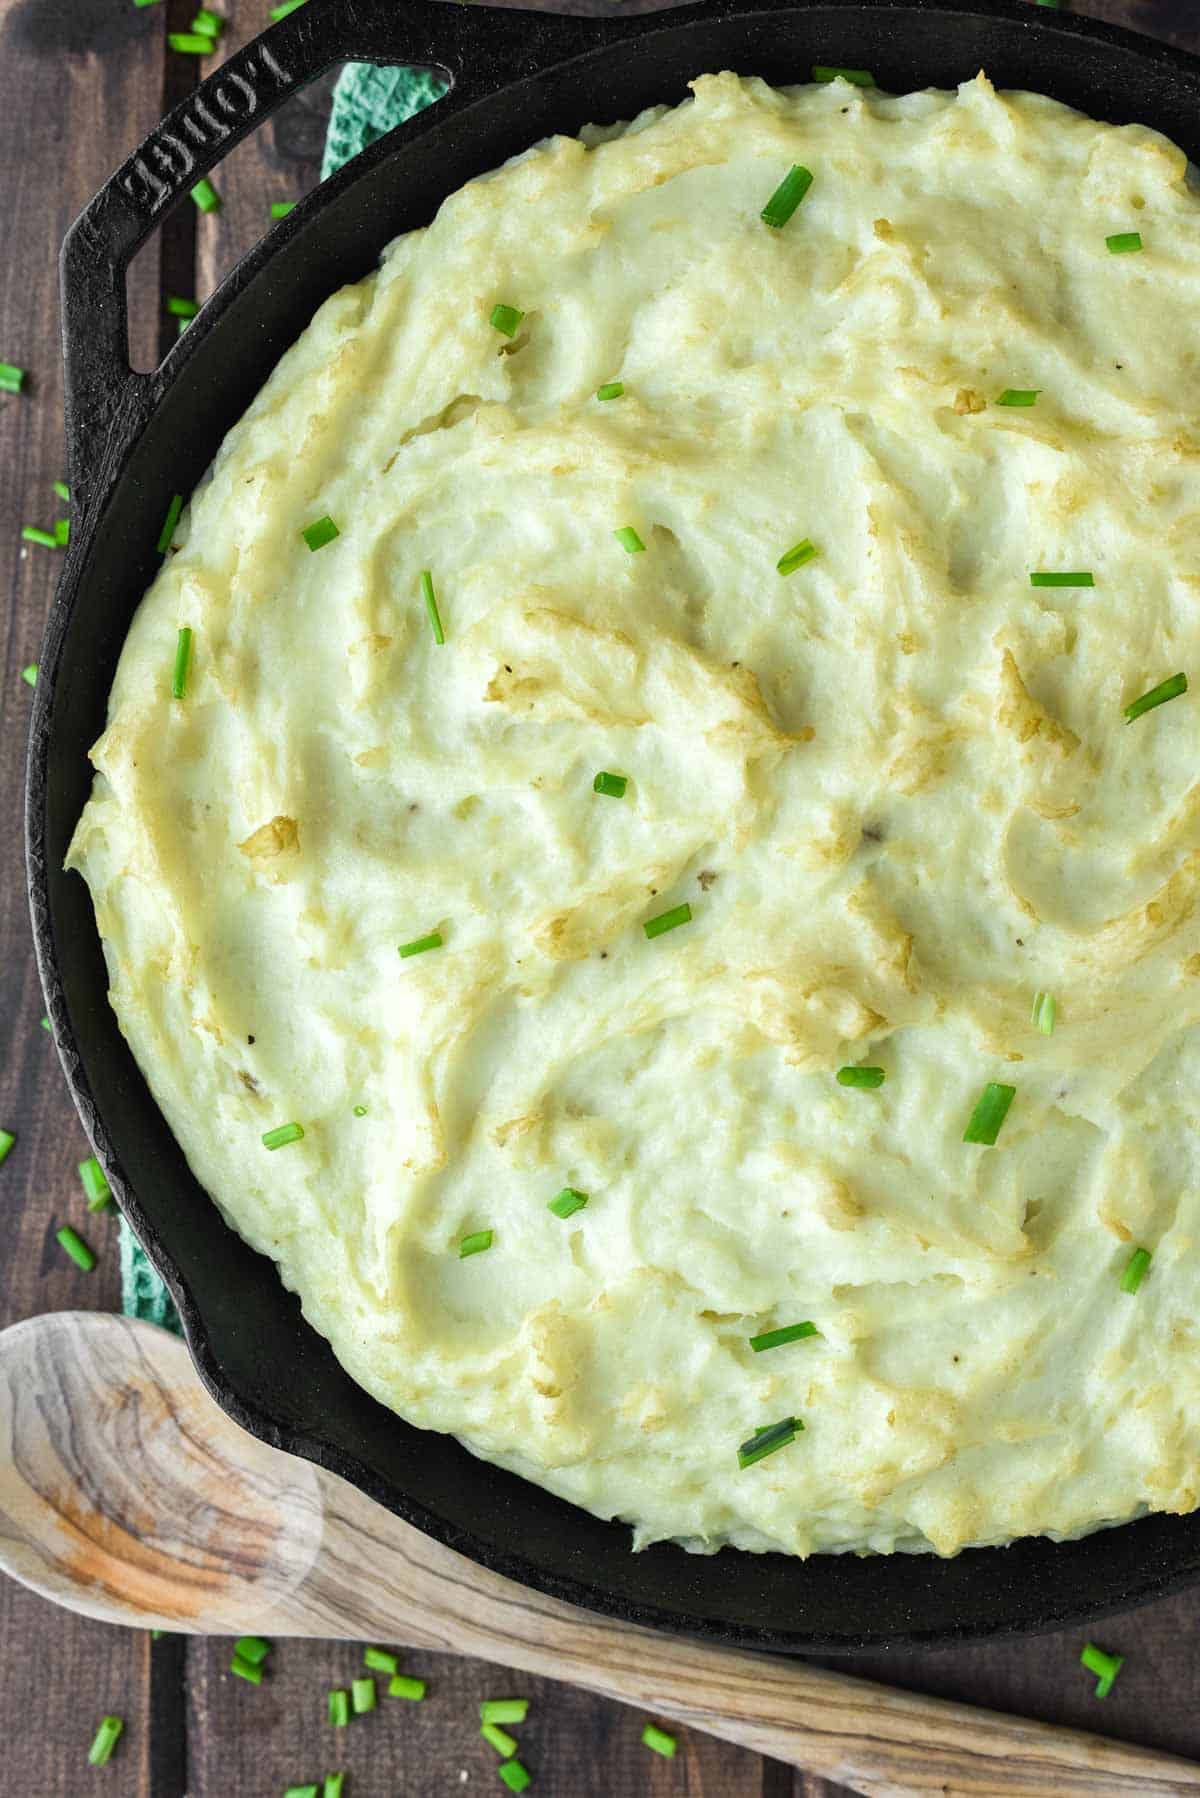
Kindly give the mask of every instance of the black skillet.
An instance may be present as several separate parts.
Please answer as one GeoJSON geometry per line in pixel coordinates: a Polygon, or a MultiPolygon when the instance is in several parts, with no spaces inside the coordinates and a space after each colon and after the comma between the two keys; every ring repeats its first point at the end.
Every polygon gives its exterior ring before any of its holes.
{"type": "Polygon", "coordinates": [[[174,1294],[200,1375],[219,1404],[252,1433],[335,1471],[428,1533],[521,1582],[622,1618],[753,1646],[831,1652],[891,1643],[923,1644],[1051,1626],[1168,1593],[1200,1575],[1200,1517],[1152,1517],[1064,1545],[1037,1539],[942,1560],[929,1556],[791,1558],[730,1551],[699,1558],[667,1544],[633,1555],[626,1526],[602,1522],[471,1456],[449,1438],[412,1429],[374,1402],[346,1376],[266,1262],[233,1235],[190,1173],[123,1042],[107,1002],[105,967],[85,883],[61,872],[66,846],[91,784],[86,750],[101,731],[113,671],[134,607],[157,570],[156,538],[173,492],[188,493],[275,363],[331,290],[366,273],[394,234],[427,222],[444,196],[540,137],[683,99],[690,76],[727,67],[780,84],[806,79],[813,62],[871,68],[887,90],[953,85],[984,66],[997,85],[1039,89],[1108,121],[1144,121],[1172,137],[1200,163],[1200,62],[1134,35],[1017,0],[838,0],[779,9],[768,0],[730,0],[630,19],[571,18],[411,0],[314,0],[224,63],[124,164],[72,227],[61,254],[73,536],[40,661],[28,771],[27,838],[32,917],[50,1015],[74,1099],[123,1210],[174,1294]],[[323,68],[347,58],[439,66],[453,83],[447,99],[378,142],[301,204],[236,268],[153,375],[129,371],[124,297],[126,264],[161,216],[261,118],[323,68]]]}

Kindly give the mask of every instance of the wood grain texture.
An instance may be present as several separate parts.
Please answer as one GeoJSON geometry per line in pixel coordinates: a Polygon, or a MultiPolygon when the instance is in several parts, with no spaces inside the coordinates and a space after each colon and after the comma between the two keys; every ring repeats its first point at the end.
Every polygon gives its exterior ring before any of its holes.
{"type": "MultiPolygon", "coordinates": [[[[93,1276],[79,1275],[52,1245],[55,1217],[80,1218],[73,1164],[87,1151],[45,1036],[29,941],[22,872],[16,838],[28,694],[18,670],[36,656],[56,565],[52,554],[18,544],[18,525],[54,516],[50,481],[62,474],[55,276],[56,248],[70,216],[197,71],[165,50],[165,30],[189,23],[192,0],[135,10],[130,0],[0,0],[0,195],[4,202],[6,253],[0,264],[0,356],[32,369],[28,394],[0,400],[0,793],[11,833],[0,855],[0,1123],[21,1136],[0,1177],[7,1233],[0,1269],[0,1325],[49,1307],[116,1303],[115,1256],[103,1230],[93,1232],[106,1254],[93,1276]]],[[[76,1745],[103,1709],[124,1707],[130,1728],[117,1760],[94,1788],[135,1798],[183,1798],[209,1798],[235,1790],[245,1798],[275,1798],[283,1765],[291,1778],[314,1777],[329,1735],[301,1695],[326,1686],[329,1658],[349,1651],[293,1642],[280,1649],[279,1666],[295,1684],[295,1699],[274,1715],[249,1688],[229,1694],[222,1644],[158,1644],[152,1666],[147,1639],[64,1615],[8,1582],[0,1582],[0,1620],[7,1677],[0,1682],[0,1717],[9,1786],[47,1798],[74,1798],[84,1787],[76,1745]]],[[[1111,1698],[1098,1707],[1077,1664],[1080,1631],[931,1654],[875,1655],[861,1670],[904,1686],[1093,1727],[1200,1756],[1200,1668],[1192,1651],[1194,1599],[1182,1597],[1094,1627],[1095,1638],[1129,1657],[1111,1698]]],[[[315,180],[324,95],[314,88],[251,140],[216,175],[227,206],[214,226],[182,208],[138,261],[130,290],[140,363],[167,346],[175,327],[160,310],[165,292],[204,294],[268,223],[271,199],[294,197],[315,180]]],[[[669,1791],[733,1798],[845,1798],[836,1784],[747,1758],[662,1763],[649,1776],[638,1753],[620,1759],[628,1713],[601,1700],[547,1687],[537,1769],[540,1798],[669,1791]]],[[[385,1715],[354,1746],[352,1798],[499,1789],[485,1757],[445,1766],[445,1743],[427,1741],[413,1717],[385,1715]]],[[[1089,0],[1081,9],[1200,52],[1200,9],[1195,0],[1089,0]]],[[[487,1668],[438,1659],[443,1724],[494,1677],[487,1668]]],[[[269,0],[215,0],[244,40],[264,22],[269,0]]]]}

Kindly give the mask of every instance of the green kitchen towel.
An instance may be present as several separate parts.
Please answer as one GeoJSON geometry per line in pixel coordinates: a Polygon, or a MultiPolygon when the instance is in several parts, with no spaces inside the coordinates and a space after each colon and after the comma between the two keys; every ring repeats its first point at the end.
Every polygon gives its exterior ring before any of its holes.
{"type": "MultiPolygon", "coordinates": [[[[323,180],[383,134],[441,97],[446,86],[440,77],[425,69],[348,64],[336,82],[322,168],[323,180]]],[[[122,1294],[123,1312],[180,1331],[179,1320],[172,1299],[125,1221],[120,1219],[122,1294]]]]}

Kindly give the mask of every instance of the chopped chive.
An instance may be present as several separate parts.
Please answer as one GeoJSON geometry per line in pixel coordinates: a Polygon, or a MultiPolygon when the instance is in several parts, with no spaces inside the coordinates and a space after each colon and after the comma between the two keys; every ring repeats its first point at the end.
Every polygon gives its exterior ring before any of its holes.
{"type": "Polygon", "coordinates": [[[284,1792],[284,1798],[320,1798],[319,1788],[314,1782],[301,1786],[291,1786],[284,1792]]]}
{"type": "Polygon", "coordinates": [[[108,1763],[116,1747],[124,1728],[123,1718],[115,1715],[106,1715],[101,1720],[88,1753],[88,1761],[91,1766],[102,1767],[108,1763]]]}
{"type": "Polygon", "coordinates": [[[518,1746],[517,1740],[497,1725],[492,1723],[484,1723],[480,1729],[480,1735],[486,1741],[503,1757],[510,1757],[516,1754],[518,1746]]]}
{"type": "Polygon", "coordinates": [[[647,939],[653,939],[674,929],[692,920],[692,912],[689,904],[685,902],[649,920],[644,921],[643,928],[647,939]]]}
{"type": "Polygon", "coordinates": [[[254,1665],[261,1664],[271,1652],[272,1644],[267,1640],[255,1635],[249,1635],[238,1638],[234,1645],[234,1654],[254,1665]]]}
{"type": "Polygon", "coordinates": [[[643,1745],[665,1758],[675,1758],[677,1746],[676,1738],[658,1728],[652,1724],[646,1724],[643,1729],[641,1739],[643,1745]]]}
{"type": "Polygon", "coordinates": [[[587,1205],[588,1195],[570,1187],[564,1187],[548,1205],[548,1209],[561,1219],[567,1219],[587,1205]]]}
{"type": "Polygon", "coordinates": [[[1188,688],[1187,674],[1181,672],[1163,681],[1124,709],[1124,714],[1127,722],[1131,722],[1145,713],[1187,692],[1188,688]]]}
{"type": "Polygon", "coordinates": [[[37,527],[27,525],[22,528],[21,535],[23,540],[48,548],[55,549],[60,546],[54,534],[37,527]]]}
{"type": "Polygon", "coordinates": [[[92,1212],[100,1210],[110,1203],[112,1197],[111,1190],[100,1164],[95,1156],[91,1156],[78,1164],[78,1171],[88,1202],[88,1209],[92,1212]]]}
{"type": "Polygon", "coordinates": [[[399,1672],[399,1658],[396,1654],[374,1646],[365,1649],[363,1659],[366,1666],[370,1669],[394,1675],[399,1672]]]}
{"type": "Polygon", "coordinates": [[[303,1139],[305,1133],[300,1123],[292,1121],[274,1128],[262,1134],[263,1145],[269,1150],[276,1150],[291,1143],[303,1139]]]}
{"type": "Polygon", "coordinates": [[[804,1429],[803,1421],[794,1417],[788,1417],[772,1425],[762,1427],[749,1439],[737,1448],[739,1469],[745,1469],[794,1441],[796,1434],[804,1429]]]}
{"type": "Polygon", "coordinates": [[[784,553],[777,562],[777,571],[786,578],[816,556],[818,551],[810,540],[805,539],[784,553]]]}
{"type": "Polygon", "coordinates": [[[360,1105],[353,1106],[353,1116],[360,1118],[367,1115],[367,1107],[360,1105]]]}
{"type": "Polygon", "coordinates": [[[348,1726],[350,1719],[350,1703],[348,1690],[340,1688],[330,1689],[328,1696],[328,1719],[331,1726],[341,1728],[348,1726]]]}
{"type": "Polygon", "coordinates": [[[47,1016],[43,1016],[40,1021],[42,1027],[45,1031],[50,1032],[51,1028],[50,1020],[47,1016]]]}
{"type": "Polygon", "coordinates": [[[597,400],[603,402],[610,401],[623,396],[625,391],[623,381],[614,381],[603,384],[597,391],[596,396],[597,400]]]}
{"type": "Polygon", "coordinates": [[[296,205],[297,201],[281,201],[272,203],[270,209],[270,215],[273,219],[278,220],[287,217],[296,205]]]}
{"type": "Polygon", "coordinates": [[[277,22],[284,18],[304,4],[306,0],[281,0],[281,3],[271,9],[269,15],[272,21],[277,22]]]}
{"type": "Polygon", "coordinates": [[[1131,1295],[1137,1292],[1151,1264],[1152,1257],[1149,1251],[1139,1247],[1132,1255],[1124,1271],[1120,1284],[1120,1290],[1131,1295]]]}
{"type": "Polygon", "coordinates": [[[0,362],[0,390],[17,394],[21,392],[26,375],[26,371],[18,366],[4,362],[0,362]]]}
{"type": "Polygon", "coordinates": [[[514,336],[524,316],[524,312],[510,305],[500,303],[494,306],[490,316],[490,323],[493,328],[509,338],[514,336]]]}
{"type": "Polygon", "coordinates": [[[35,687],[38,675],[38,663],[31,663],[24,668],[21,672],[23,680],[31,687],[35,687]]]}
{"type": "Polygon", "coordinates": [[[502,1763],[497,1770],[502,1781],[514,1793],[524,1792],[531,1783],[531,1776],[521,1762],[515,1759],[511,1759],[502,1763]]]}
{"type": "Polygon", "coordinates": [[[799,165],[793,165],[772,195],[760,215],[764,223],[774,229],[781,229],[791,218],[804,198],[813,181],[812,172],[799,165]]]}
{"type": "Polygon", "coordinates": [[[1061,0],[1036,0],[1037,5],[1059,10],[1061,0]]]}
{"type": "Polygon", "coordinates": [[[399,955],[405,959],[439,948],[443,946],[443,937],[436,931],[399,946],[399,955]]]}
{"type": "Polygon", "coordinates": [[[1031,1021],[1035,1028],[1048,1037],[1054,1033],[1057,1007],[1055,997],[1051,994],[1040,990],[1035,995],[1032,1008],[1031,1021]]]}
{"type": "Polygon", "coordinates": [[[873,75],[867,70],[821,65],[814,65],[812,69],[812,78],[814,82],[821,83],[831,82],[839,77],[854,85],[866,88],[873,88],[876,84],[873,75]]]}
{"type": "Polygon", "coordinates": [[[440,646],[444,644],[445,637],[431,572],[425,569],[420,575],[420,586],[432,630],[435,643],[440,646]]]}
{"type": "Polygon", "coordinates": [[[340,535],[340,530],[330,516],[326,515],[303,529],[301,533],[310,551],[314,553],[334,540],[340,535]]]}
{"type": "Polygon", "coordinates": [[[1021,407],[1025,408],[1035,406],[1042,390],[1026,390],[1006,389],[999,397],[996,403],[1001,406],[1017,408],[1021,407]]]}
{"type": "Polygon", "coordinates": [[[848,1087],[864,1089],[877,1089],[885,1082],[885,1069],[875,1066],[844,1066],[837,1071],[836,1078],[839,1084],[848,1087]]]}
{"type": "Polygon", "coordinates": [[[157,550],[160,555],[165,555],[170,546],[183,507],[183,497],[177,493],[170,502],[157,543],[157,550]]]}
{"type": "Polygon", "coordinates": [[[993,1146],[1015,1095],[1015,1086],[990,1081],[984,1088],[974,1108],[963,1136],[963,1142],[993,1146]]]}
{"type": "Polygon", "coordinates": [[[327,1774],[324,1779],[321,1798],[342,1798],[343,1791],[346,1775],[344,1771],[327,1774]]]}
{"type": "Polygon", "coordinates": [[[221,210],[221,198],[208,178],[203,178],[191,188],[191,196],[201,213],[211,213],[221,210]]]}
{"type": "Polygon", "coordinates": [[[481,1701],[479,1709],[481,1723],[516,1724],[523,1723],[527,1718],[530,1700],[525,1699],[495,1699],[481,1701]]]}
{"type": "Polygon", "coordinates": [[[17,1140],[15,1134],[0,1128],[0,1165],[4,1162],[17,1140]]]}
{"type": "Polygon", "coordinates": [[[263,1684],[264,1670],[261,1664],[250,1661],[235,1653],[232,1657],[229,1670],[234,1675],[257,1686],[263,1684]]]}
{"type": "Polygon", "coordinates": [[[91,1272],[96,1265],[97,1257],[84,1240],[69,1226],[65,1226],[56,1232],[56,1239],[64,1250],[82,1271],[91,1272]]]}
{"type": "Polygon", "coordinates": [[[1098,1683],[1095,1689],[1094,1696],[1101,1699],[1106,1698],[1124,1662],[1124,1657],[1109,1654],[1089,1642],[1085,1644],[1079,1659],[1084,1668],[1098,1676],[1098,1683]]]}
{"type": "Polygon", "coordinates": [[[64,547],[69,543],[70,533],[70,521],[66,518],[62,518],[55,521],[53,534],[58,547],[64,547]]]}
{"type": "Polygon", "coordinates": [[[153,1643],[161,1639],[164,1633],[161,1629],[153,1629],[149,1632],[153,1643]]]}
{"type": "Polygon", "coordinates": [[[172,682],[172,697],[180,700],[185,697],[192,648],[193,634],[191,627],[181,627],[178,632],[172,682]]]}
{"type": "Polygon", "coordinates": [[[631,526],[624,526],[614,530],[614,535],[623,548],[630,554],[634,554],[644,552],[646,547],[636,529],[631,526]]]}
{"type": "Polygon", "coordinates": [[[160,0],[133,0],[133,3],[136,8],[140,8],[160,3],[160,0]]]}
{"type": "Polygon", "coordinates": [[[64,480],[55,480],[52,484],[52,489],[57,496],[65,502],[70,502],[70,487],[64,480]]]}
{"type": "Polygon", "coordinates": [[[1139,232],[1127,232],[1106,236],[1106,245],[1111,254],[1121,254],[1137,252],[1143,250],[1143,241],[1139,232]]]}
{"type": "Polygon", "coordinates": [[[375,1679],[371,1677],[362,1677],[351,1680],[352,1707],[355,1715],[367,1714],[376,1708],[377,1699],[375,1679]]]}
{"type": "Polygon", "coordinates": [[[190,54],[201,56],[211,54],[215,47],[214,38],[208,34],[196,32],[189,33],[168,33],[168,48],[179,53],[190,54]]]}
{"type": "Polygon", "coordinates": [[[621,798],[625,795],[628,783],[628,777],[601,771],[597,773],[593,782],[593,791],[602,795],[621,798]]]}
{"type": "Polygon", "coordinates": [[[750,1337],[748,1341],[753,1351],[757,1353],[820,1334],[815,1325],[809,1320],[750,1337]]]}
{"type": "Polygon", "coordinates": [[[1067,588],[1072,587],[1091,588],[1096,585],[1092,572],[1064,572],[1040,571],[1030,573],[1030,586],[1037,588],[1067,588]]]}
{"type": "Polygon", "coordinates": [[[166,310],[170,315],[187,320],[197,316],[199,309],[199,303],[194,299],[177,296],[168,296],[166,303],[166,310]]]}
{"type": "Polygon", "coordinates": [[[465,1235],[460,1241],[459,1248],[459,1259],[466,1258],[485,1251],[492,1246],[494,1234],[491,1228],[465,1235]]]}
{"type": "Polygon", "coordinates": [[[396,1673],[389,1679],[388,1696],[418,1702],[426,1697],[427,1683],[420,1679],[396,1673]]]}
{"type": "Polygon", "coordinates": [[[208,8],[201,8],[192,22],[191,31],[206,34],[214,38],[220,36],[225,26],[225,20],[208,8]]]}

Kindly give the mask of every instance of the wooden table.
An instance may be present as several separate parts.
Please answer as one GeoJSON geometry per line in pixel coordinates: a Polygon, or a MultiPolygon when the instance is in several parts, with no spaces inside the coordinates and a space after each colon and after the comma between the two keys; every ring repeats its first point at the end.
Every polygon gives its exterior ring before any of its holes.
{"type": "MultiPolygon", "coordinates": [[[[476,1663],[423,1655],[411,1664],[431,1685],[424,1705],[390,1704],[336,1736],[323,1722],[327,1688],[348,1684],[359,1655],[345,1644],[280,1644],[267,1682],[257,1690],[229,1676],[226,1641],[151,1638],[70,1617],[8,1582],[0,1581],[0,1720],[5,1792],[37,1798],[72,1798],[83,1791],[144,1798],[270,1798],[339,1766],[350,1770],[346,1798],[441,1798],[445,1794],[504,1791],[476,1725],[478,1699],[521,1692],[535,1700],[521,1743],[540,1798],[645,1798],[687,1793],[705,1798],[833,1798],[841,1789],[700,1736],[684,1739],[673,1764],[649,1754],[638,1742],[643,1719],[617,1705],[476,1663]],[[96,1721],[107,1710],[126,1717],[126,1739],[106,1773],[91,1773],[84,1760],[96,1721]]],[[[0,692],[0,813],[8,824],[0,865],[0,1123],[20,1137],[0,1176],[7,1236],[0,1260],[0,1326],[46,1309],[119,1305],[115,1218],[88,1220],[102,1262],[92,1275],[79,1274],[54,1243],[54,1228],[83,1211],[74,1165],[88,1151],[45,1031],[29,933],[18,831],[29,693],[19,670],[35,659],[58,565],[53,552],[20,544],[19,524],[50,522],[58,511],[50,484],[63,473],[55,254],[67,223],[110,170],[198,76],[195,60],[166,51],[166,30],[186,30],[199,0],[169,0],[140,11],[128,0],[0,0],[0,215],[6,226],[0,269],[0,357],[32,371],[24,396],[0,399],[0,589],[5,594],[0,692]]],[[[870,1656],[860,1670],[897,1684],[1096,1729],[1200,1758],[1200,1664],[1191,1630],[1196,1601],[1186,1596],[1093,1626],[1094,1638],[1129,1658],[1113,1695],[1100,1707],[1077,1663],[1081,1630],[937,1653],[870,1656]]],[[[218,175],[224,210],[201,219],[191,207],[171,218],[130,272],[132,342],[137,366],[152,366],[176,330],[162,303],[168,293],[203,297],[268,224],[270,201],[296,197],[316,181],[331,81],[319,82],[225,161],[218,175]]],[[[1195,0],[1089,0],[1091,11],[1200,52],[1200,9],[1195,0]]],[[[231,21],[225,45],[241,43],[263,26],[270,0],[214,0],[231,21]]]]}

